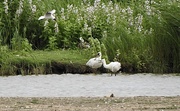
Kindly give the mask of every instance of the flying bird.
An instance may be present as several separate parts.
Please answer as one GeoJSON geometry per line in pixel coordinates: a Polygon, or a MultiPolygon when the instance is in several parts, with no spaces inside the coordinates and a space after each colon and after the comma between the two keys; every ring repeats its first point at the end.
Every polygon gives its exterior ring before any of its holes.
{"type": "Polygon", "coordinates": [[[101,52],[98,52],[98,55],[97,53],[96,57],[90,59],[86,64],[88,66],[95,69],[100,68],[102,66],[101,55],[102,57],[101,52]]]}
{"type": "Polygon", "coordinates": [[[51,19],[56,21],[55,14],[56,10],[54,8],[53,10],[48,12],[44,15],[39,17],[38,21],[39,20],[46,19],[51,19]]]}
{"type": "Polygon", "coordinates": [[[121,68],[121,63],[116,61],[117,62],[111,62],[108,64],[107,65],[105,59],[102,59],[103,67],[110,70],[111,71],[111,75],[112,77],[112,73],[115,73],[115,77],[117,73],[121,68]]]}

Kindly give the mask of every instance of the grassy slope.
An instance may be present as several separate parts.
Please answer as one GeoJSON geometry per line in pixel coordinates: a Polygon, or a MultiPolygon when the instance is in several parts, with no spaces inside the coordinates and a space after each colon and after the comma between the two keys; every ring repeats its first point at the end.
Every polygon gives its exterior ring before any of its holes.
{"type": "Polygon", "coordinates": [[[3,60],[6,61],[2,65],[0,69],[1,73],[0,74],[3,75],[15,75],[18,73],[22,73],[25,75],[29,73],[32,74],[32,72],[35,73],[34,69],[41,70],[36,73],[43,73],[47,68],[51,68],[51,66],[47,66],[47,65],[51,65],[51,61],[52,63],[53,61],[65,64],[68,63],[74,64],[85,65],[85,64],[89,58],[87,55],[88,51],[78,50],[58,50],[54,51],[34,51],[27,53],[29,52],[22,53],[24,52],[19,53],[15,52],[7,55],[10,55],[5,59],[3,60]],[[20,72],[17,72],[18,71],[20,72]],[[24,72],[25,71],[27,72],[24,72]]]}
{"type": "Polygon", "coordinates": [[[84,64],[87,60],[86,56],[84,55],[86,54],[81,51],[75,50],[58,50],[56,51],[35,51],[31,54],[33,58],[33,55],[35,59],[39,60],[39,62],[42,62],[55,61],[68,63],[70,62],[84,64]]]}
{"type": "Polygon", "coordinates": [[[54,51],[33,51],[29,53],[21,54],[17,54],[15,53],[10,56],[11,60],[11,62],[16,62],[17,59],[24,60],[28,60],[35,63],[41,63],[53,61],[61,62],[70,63],[68,62],[73,62],[82,64],[86,62],[87,58],[86,59],[85,53],[81,52],[83,51],[73,50],[58,50],[54,51]]]}

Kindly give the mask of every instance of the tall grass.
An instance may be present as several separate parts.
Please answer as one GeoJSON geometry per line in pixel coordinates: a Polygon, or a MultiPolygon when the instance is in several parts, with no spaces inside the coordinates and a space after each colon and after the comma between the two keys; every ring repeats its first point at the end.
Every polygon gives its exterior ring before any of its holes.
{"type": "Polygon", "coordinates": [[[160,61],[160,65],[164,67],[160,69],[162,69],[166,72],[170,71],[171,72],[179,72],[180,70],[180,38],[179,40],[180,36],[180,13],[178,13],[180,9],[180,4],[176,2],[173,3],[160,5],[159,5],[158,9],[161,13],[160,17],[162,17],[157,22],[159,21],[160,23],[153,24],[154,32],[154,40],[152,44],[154,45],[153,49],[154,57],[156,57],[155,60],[160,61]]]}
{"type": "Polygon", "coordinates": [[[157,0],[144,0],[138,1],[130,0],[126,1],[122,0],[115,0],[111,1],[107,0],[87,0],[55,1],[51,0],[47,1],[39,0],[4,0],[4,2],[0,3],[0,38],[2,46],[7,46],[13,50],[21,50],[32,51],[32,49],[45,49],[52,50],[60,48],[71,49],[77,49],[79,41],[79,37],[83,37],[86,41],[91,40],[88,38],[93,38],[98,40],[104,52],[110,61],[117,60],[121,62],[124,68],[129,67],[126,71],[141,72],[155,72],[159,73],[168,72],[180,72],[180,40],[179,38],[180,32],[179,28],[180,24],[180,3],[175,0],[165,0],[161,1],[157,0]],[[43,20],[38,22],[38,17],[53,9],[56,9],[57,22],[50,20],[48,23],[43,20]]]}

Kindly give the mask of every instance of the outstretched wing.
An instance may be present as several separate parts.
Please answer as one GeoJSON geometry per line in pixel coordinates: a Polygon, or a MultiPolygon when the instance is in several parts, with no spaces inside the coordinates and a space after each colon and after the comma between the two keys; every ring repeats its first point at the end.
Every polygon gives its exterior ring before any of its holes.
{"type": "Polygon", "coordinates": [[[57,11],[54,9],[53,10],[49,12],[49,13],[53,14],[57,11]]]}
{"type": "Polygon", "coordinates": [[[44,16],[41,16],[41,18],[40,16],[38,20],[40,20],[44,19],[44,16]]]}

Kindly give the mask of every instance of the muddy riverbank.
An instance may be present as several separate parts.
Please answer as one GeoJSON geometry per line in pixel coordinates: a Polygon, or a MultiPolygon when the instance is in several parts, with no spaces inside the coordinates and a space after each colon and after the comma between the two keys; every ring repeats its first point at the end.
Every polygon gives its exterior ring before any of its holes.
{"type": "Polygon", "coordinates": [[[74,63],[68,63],[58,62],[52,61],[52,62],[40,65],[32,65],[31,63],[31,65],[27,63],[11,64],[12,65],[11,69],[6,69],[4,70],[0,68],[1,75],[2,74],[6,76],[13,75],[29,75],[46,74],[62,74],[69,73],[76,74],[80,74],[97,73],[104,73],[109,72],[109,71],[102,67],[98,69],[93,69],[89,67],[84,64],[74,63]]]}
{"type": "MultiPolygon", "coordinates": [[[[2,69],[0,66],[0,70],[1,74],[6,76],[13,75],[29,75],[46,74],[63,74],[67,73],[78,74],[98,73],[99,74],[103,73],[107,73],[110,72],[110,71],[102,67],[97,69],[94,69],[89,67],[84,64],[78,63],[70,63],[60,62],[52,61],[47,63],[39,65],[32,64],[21,62],[23,63],[17,63],[19,64],[13,63],[11,65],[12,67],[6,69],[2,69]]],[[[122,65],[120,70],[121,72],[132,73],[137,73],[138,71],[133,70],[133,67],[131,66],[126,66],[122,65]]]]}
{"type": "Polygon", "coordinates": [[[55,97],[45,98],[33,98],[27,97],[29,98],[19,97],[1,97],[0,100],[0,110],[3,111],[179,111],[180,109],[180,96],[167,97],[159,96],[139,96],[137,97],[87,97],[59,97],[53,98],[55,97]]]}

